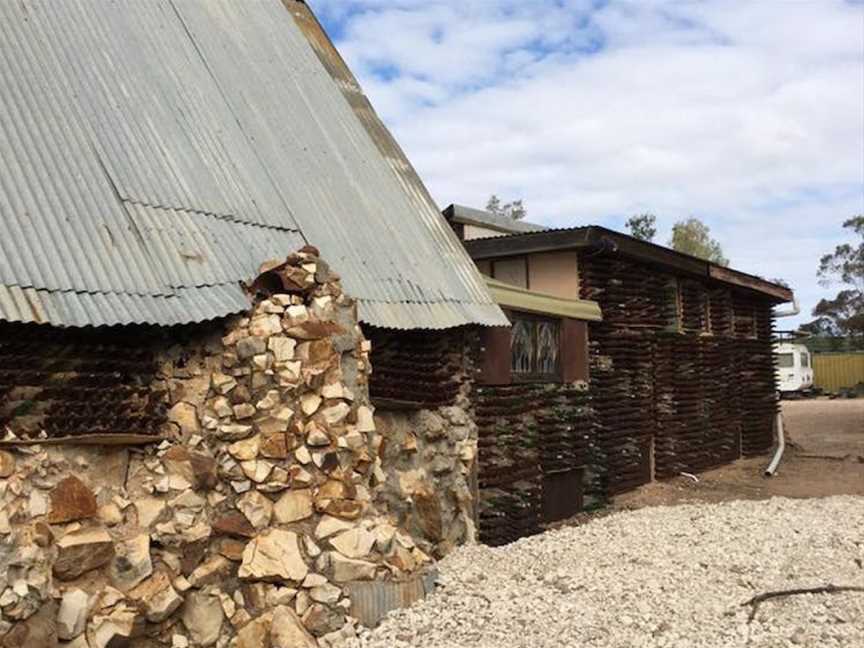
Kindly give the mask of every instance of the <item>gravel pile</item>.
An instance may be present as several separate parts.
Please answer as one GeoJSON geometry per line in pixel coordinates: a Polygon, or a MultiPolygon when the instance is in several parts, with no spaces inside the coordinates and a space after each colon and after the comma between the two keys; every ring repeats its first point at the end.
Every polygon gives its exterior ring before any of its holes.
{"type": "Polygon", "coordinates": [[[474,546],[461,549],[441,563],[440,588],[422,604],[392,614],[378,629],[361,635],[351,648],[528,648],[588,646],[626,648],[645,646],[688,648],[818,646],[864,647],[864,593],[802,595],[777,599],[761,604],[753,621],[748,623],[750,608],[741,605],[755,595],[767,591],[835,585],[864,586],[864,498],[838,497],[814,500],[774,500],[646,509],[610,516],[584,526],[559,530],[496,549],[474,546]]]}

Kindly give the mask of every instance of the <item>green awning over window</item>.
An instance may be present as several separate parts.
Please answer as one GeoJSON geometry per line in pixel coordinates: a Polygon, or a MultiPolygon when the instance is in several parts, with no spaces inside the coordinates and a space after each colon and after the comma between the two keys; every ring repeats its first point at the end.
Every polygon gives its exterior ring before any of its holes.
{"type": "Polygon", "coordinates": [[[493,297],[499,306],[516,310],[589,321],[602,321],[602,314],[599,304],[594,301],[575,299],[569,299],[525,289],[484,276],[487,285],[493,297]]]}

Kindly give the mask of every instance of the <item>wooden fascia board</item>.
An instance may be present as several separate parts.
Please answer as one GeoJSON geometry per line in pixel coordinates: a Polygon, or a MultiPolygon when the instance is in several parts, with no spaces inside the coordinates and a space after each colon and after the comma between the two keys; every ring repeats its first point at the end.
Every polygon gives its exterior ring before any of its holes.
{"type": "Polygon", "coordinates": [[[646,263],[702,278],[709,279],[757,292],[780,302],[789,302],[795,298],[791,290],[760,278],[722,266],[654,244],[646,242],[597,226],[550,231],[469,241],[465,241],[465,246],[474,261],[573,249],[582,249],[600,246],[604,240],[611,242],[619,254],[646,263]]]}

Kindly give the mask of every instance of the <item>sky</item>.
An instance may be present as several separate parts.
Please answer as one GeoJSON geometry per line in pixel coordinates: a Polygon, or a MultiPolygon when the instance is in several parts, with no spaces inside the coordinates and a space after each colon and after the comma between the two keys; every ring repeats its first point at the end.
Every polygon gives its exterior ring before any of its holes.
{"type": "Polygon", "coordinates": [[[801,300],[803,315],[780,323],[785,330],[807,320],[818,299],[835,295],[840,286],[822,287],[815,276],[820,257],[851,237],[841,229],[843,221],[864,211],[864,3],[860,0],[401,0],[308,0],[386,124],[390,128],[441,207],[456,203],[482,208],[493,192],[503,200],[524,199],[530,221],[560,227],[596,224],[622,230],[629,216],[648,212],[658,216],[658,243],[667,244],[673,223],[694,216],[708,224],[736,269],[789,282],[801,300]]]}

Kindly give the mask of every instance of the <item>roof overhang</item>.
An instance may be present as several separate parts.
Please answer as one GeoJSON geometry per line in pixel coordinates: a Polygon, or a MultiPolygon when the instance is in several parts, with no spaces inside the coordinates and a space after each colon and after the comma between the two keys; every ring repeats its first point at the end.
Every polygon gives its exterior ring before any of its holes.
{"type": "Polygon", "coordinates": [[[449,222],[467,225],[473,225],[505,234],[517,234],[538,232],[547,230],[544,226],[528,222],[500,217],[486,211],[453,204],[443,210],[442,214],[449,222]]]}
{"type": "Polygon", "coordinates": [[[525,289],[484,276],[487,285],[493,297],[500,307],[547,315],[551,315],[589,321],[602,321],[602,314],[599,304],[593,301],[577,299],[569,299],[525,289]]]}
{"type": "Polygon", "coordinates": [[[790,302],[794,300],[794,294],[792,290],[783,286],[752,275],[714,264],[709,264],[709,275],[712,279],[756,291],[773,297],[780,303],[790,302]]]}
{"type": "Polygon", "coordinates": [[[728,268],[611,230],[596,225],[566,229],[550,230],[492,238],[465,241],[464,245],[475,261],[489,259],[571,249],[588,249],[600,252],[604,251],[615,252],[642,262],[669,269],[680,273],[716,281],[759,293],[778,303],[791,302],[795,297],[791,289],[752,275],[728,268]]]}

